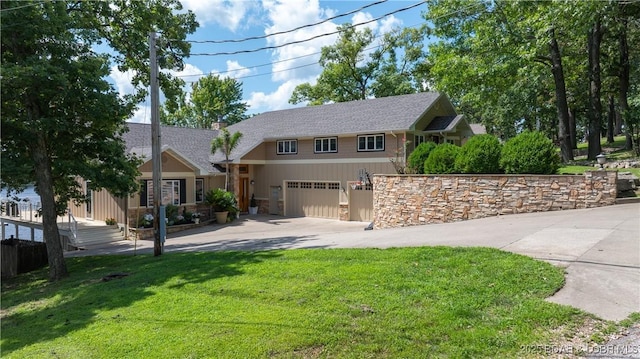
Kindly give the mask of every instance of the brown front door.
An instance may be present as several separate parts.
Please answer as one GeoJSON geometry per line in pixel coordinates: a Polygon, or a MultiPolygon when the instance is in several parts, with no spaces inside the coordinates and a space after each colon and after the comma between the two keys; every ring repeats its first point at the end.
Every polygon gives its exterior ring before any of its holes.
{"type": "Polygon", "coordinates": [[[249,198],[248,200],[249,192],[249,179],[247,178],[241,178],[240,181],[239,196],[238,201],[239,201],[238,205],[241,212],[248,212],[248,206],[249,198]]]}

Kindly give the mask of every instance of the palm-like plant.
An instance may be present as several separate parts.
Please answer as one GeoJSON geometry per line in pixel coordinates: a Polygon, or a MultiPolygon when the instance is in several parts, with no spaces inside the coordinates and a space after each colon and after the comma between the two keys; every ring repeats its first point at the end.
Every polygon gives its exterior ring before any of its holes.
{"type": "Polygon", "coordinates": [[[237,146],[241,137],[242,137],[242,133],[238,132],[231,134],[227,128],[223,128],[218,135],[218,137],[214,138],[211,143],[211,153],[215,154],[216,151],[220,150],[224,154],[225,158],[226,167],[225,186],[225,190],[229,191],[228,190],[229,176],[229,158],[230,154],[237,146]]]}

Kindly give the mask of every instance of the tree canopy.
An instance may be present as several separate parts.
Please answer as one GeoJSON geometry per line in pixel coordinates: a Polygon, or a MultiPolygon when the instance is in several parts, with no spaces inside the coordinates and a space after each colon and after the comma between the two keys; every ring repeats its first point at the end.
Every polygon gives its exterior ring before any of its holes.
{"type": "Polygon", "coordinates": [[[615,94],[617,104],[614,108],[627,129],[633,128],[634,120],[628,108],[628,99],[638,96],[637,89],[624,86],[640,76],[638,64],[638,47],[623,52],[623,43],[638,36],[638,3],[611,1],[596,2],[492,1],[429,0],[425,18],[433,23],[431,33],[436,37],[430,46],[427,61],[430,65],[431,80],[437,89],[448,94],[460,109],[470,120],[484,123],[490,132],[507,139],[526,129],[543,131],[561,147],[564,161],[572,158],[571,148],[575,146],[576,139],[590,134],[590,158],[599,151],[603,107],[598,103],[603,94],[615,94]],[[625,66],[628,72],[625,79],[625,66]]]}
{"type": "Polygon", "coordinates": [[[423,42],[425,28],[399,30],[384,35],[380,45],[373,45],[377,37],[369,27],[359,31],[349,23],[337,27],[340,33],[335,45],[323,47],[319,63],[323,69],[315,85],[304,83],[295,87],[289,102],[295,104],[308,101],[311,106],[332,102],[342,102],[365,99],[371,97],[381,97],[413,93],[425,90],[426,68],[423,63],[423,42]]]}
{"type": "Polygon", "coordinates": [[[185,94],[181,94],[177,101],[170,100],[166,102],[161,115],[162,122],[166,124],[183,127],[206,128],[211,128],[212,124],[222,118],[228,124],[236,123],[247,118],[247,104],[242,101],[242,90],[241,83],[232,78],[225,78],[215,75],[206,75],[193,84],[190,101],[186,100],[185,94]]]}
{"type": "MultiPolygon", "coordinates": [[[[2,141],[1,186],[11,191],[20,191],[32,183],[42,202],[43,234],[47,247],[51,280],[58,280],[67,274],[56,221],[57,215],[63,212],[69,199],[81,202],[87,199],[76,178],[89,180],[90,189],[106,188],[115,195],[123,196],[137,191],[138,159],[127,155],[121,135],[126,129],[125,121],[132,115],[137,99],[142,98],[149,71],[147,38],[149,31],[157,30],[173,40],[170,47],[166,46],[160,51],[166,55],[159,65],[166,68],[180,68],[182,57],[188,54],[189,45],[181,40],[198,26],[191,12],[176,13],[182,6],[175,0],[144,1],[74,2],[68,1],[45,2],[1,1],[2,79],[2,141]],[[133,84],[139,90],[133,95],[122,99],[105,79],[110,73],[110,60],[115,62],[122,71],[131,70],[135,72],[133,84]],[[106,41],[114,53],[96,54],[96,44],[106,41]]],[[[165,74],[161,81],[166,94],[170,94],[181,82],[165,74]]]]}

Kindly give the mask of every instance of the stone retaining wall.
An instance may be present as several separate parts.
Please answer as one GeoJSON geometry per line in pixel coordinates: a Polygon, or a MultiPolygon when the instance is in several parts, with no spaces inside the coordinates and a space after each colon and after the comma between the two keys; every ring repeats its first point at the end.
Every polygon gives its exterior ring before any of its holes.
{"type": "Polygon", "coordinates": [[[373,210],[375,228],[386,228],[449,222],[506,214],[597,207],[615,204],[617,171],[593,171],[580,175],[422,175],[373,175],[373,210]]]}

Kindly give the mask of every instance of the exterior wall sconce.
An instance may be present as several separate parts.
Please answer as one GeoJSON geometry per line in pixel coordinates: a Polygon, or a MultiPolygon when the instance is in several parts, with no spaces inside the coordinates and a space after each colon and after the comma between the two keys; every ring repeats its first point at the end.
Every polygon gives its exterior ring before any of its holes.
{"type": "Polygon", "coordinates": [[[597,155],[596,158],[598,165],[599,163],[600,169],[601,170],[605,169],[603,167],[606,162],[606,157],[605,155],[601,153],[602,154],[597,155]]]}
{"type": "Polygon", "coordinates": [[[282,186],[278,186],[278,188],[277,186],[278,190],[282,191],[280,190],[282,190],[282,186]]]}
{"type": "Polygon", "coordinates": [[[251,180],[250,181],[250,185],[255,185],[255,181],[253,179],[251,180]]]}

